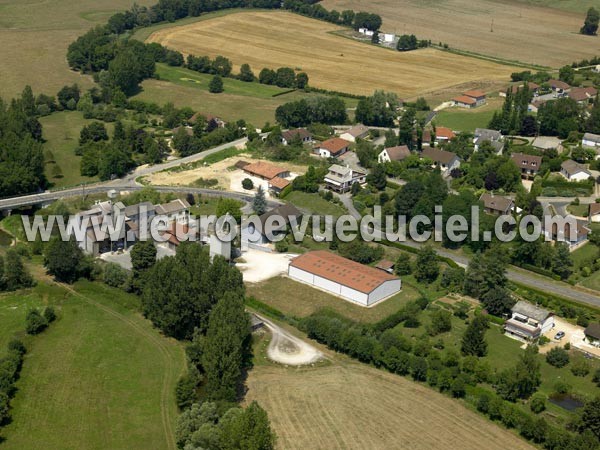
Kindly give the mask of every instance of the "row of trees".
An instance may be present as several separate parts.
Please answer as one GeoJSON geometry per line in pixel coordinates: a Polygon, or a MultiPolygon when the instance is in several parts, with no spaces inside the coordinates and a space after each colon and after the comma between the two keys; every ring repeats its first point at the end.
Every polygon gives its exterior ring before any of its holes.
{"type": "Polygon", "coordinates": [[[0,256],[0,292],[17,290],[31,287],[35,284],[33,278],[25,266],[19,253],[15,248],[10,248],[6,253],[6,257],[0,256]]]}
{"type": "Polygon", "coordinates": [[[360,28],[366,28],[373,31],[380,30],[383,21],[379,15],[367,12],[355,12],[352,10],[345,10],[341,12],[334,10],[329,11],[316,1],[290,0],[284,0],[282,8],[290,10],[309,17],[351,27],[357,30],[360,28]]]}
{"type": "Polygon", "coordinates": [[[16,339],[11,339],[7,346],[8,353],[0,359],[0,429],[10,421],[10,401],[16,392],[15,384],[19,378],[26,349],[23,343],[16,339]]]}
{"type": "Polygon", "coordinates": [[[375,91],[373,95],[359,100],[355,114],[356,121],[369,126],[388,127],[392,127],[397,116],[397,110],[400,103],[396,94],[392,93],[386,93],[383,91],[375,91]]]}
{"type": "Polygon", "coordinates": [[[282,127],[287,128],[294,128],[306,126],[312,123],[333,124],[344,124],[348,119],[345,102],[341,99],[336,97],[317,96],[287,103],[279,106],[276,110],[275,115],[277,120],[282,127]]]}

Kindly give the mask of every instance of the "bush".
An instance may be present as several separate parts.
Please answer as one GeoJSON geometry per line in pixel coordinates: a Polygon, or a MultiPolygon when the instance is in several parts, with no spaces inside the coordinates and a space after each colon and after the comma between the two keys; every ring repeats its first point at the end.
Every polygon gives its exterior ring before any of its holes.
{"type": "Polygon", "coordinates": [[[574,361],[571,367],[571,372],[576,376],[580,377],[584,377],[589,374],[589,373],[591,369],[589,362],[583,359],[579,359],[575,361],[574,361]]]}
{"type": "Polygon", "coordinates": [[[597,368],[595,372],[592,380],[600,387],[600,368],[597,368]]]}
{"type": "Polygon", "coordinates": [[[20,340],[15,338],[8,342],[8,348],[9,352],[16,352],[20,354],[20,355],[24,355],[26,352],[26,348],[24,344],[20,340]]]}
{"type": "Polygon", "coordinates": [[[128,272],[116,263],[109,263],[105,265],[103,278],[104,282],[108,285],[112,287],[122,287],[125,283],[128,277],[128,272]]]}
{"type": "Polygon", "coordinates": [[[196,389],[198,384],[198,375],[192,374],[188,374],[181,377],[178,381],[176,387],[176,400],[178,408],[181,410],[185,409],[191,406],[197,399],[196,389]]]}
{"type": "Polygon", "coordinates": [[[555,367],[560,368],[566,366],[569,362],[569,356],[566,350],[559,347],[553,347],[546,355],[546,359],[547,363],[555,367]]]}
{"type": "Polygon", "coordinates": [[[538,345],[541,346],[546,344],[550,342],[550,340],[549,338],[545,336],[541,336],[538,341],[538,345]]]}
{"type": "Polygon", "coordinates": [[[546,403],[545,396],[544,396],[540,394],[536,394],[531,398],[530,403],[530,407],[531,411],[537,414],[538,414],[545,410],[546,408],[546,403]]]}
{"type": "Polygon", "coordinates": [[[35,335],[41,333],[48,325],[48,321],[42,316],[38,310],[34,309],[28,312],[26,318],[26,332],[31,335],[35,335]]]}
{"type": "Polygon", "coordinates": [[[47,322],[49,324],[56,320],[56,314],[54,308],[51,306],[49,306],[45,308],[43,315],[47,322]]]}
{"type": "Polygon", "coordinates": [[[556,381],[554,385],[554,389],[555,393],[560,394],[566,394],[570,392],[571,388],[571,386],[567,383],[565,381],[559,380],[560,381],[556,381]]]}
{"type": "Polygon", "coordinates": [[[253,181],[249,178],[244,178],[242,181],[242,185],[243,189],[248,190],[252,190],[254,187],[253,181]]]}

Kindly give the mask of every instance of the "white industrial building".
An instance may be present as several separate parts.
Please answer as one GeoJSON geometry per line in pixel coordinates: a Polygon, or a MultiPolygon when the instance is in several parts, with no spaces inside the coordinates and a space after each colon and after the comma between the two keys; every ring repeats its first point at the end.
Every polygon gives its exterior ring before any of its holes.
{"type": "Polygon", "coordinates": [[[305,283],[359,305],[368,307],[392,296],[401,290],[401,279],[386,272],[350,260],[326,251],[313,251],[297,257],[290,262],[288,269],[288,276],[297,281],[305,283]]]}

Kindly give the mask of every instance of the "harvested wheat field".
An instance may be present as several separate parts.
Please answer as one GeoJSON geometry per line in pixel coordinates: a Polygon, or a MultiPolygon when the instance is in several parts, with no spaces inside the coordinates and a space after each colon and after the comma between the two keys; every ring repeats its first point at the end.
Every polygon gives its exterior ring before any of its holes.
{"type": "Polygon", "coordinates": [[[415,34],[418,38],[447,43],[450,47],[513,61],[552,67],[558,67],[600,54],[600,38],[580,35],[579,30],[585,18],[585,12],[571,12],[514,1],[482,0],[441,0],[433,1],[413,0],[383,0],[379,1],[363,0],[323,0],[322,5],[328,9],[344,10],[348,9],[368,11],[380,14],[383,19],[382,31],[400,34],[415,34]]]}
{"type": "Polygon", "coordinates": [[[359,363],[335,361],[332,365],[316,368],[294,369],[259,364],[249,373],[247,401],[257,400],[268,412],[271,424],[278,437],[277,449],[399,449],[426,450],[443,448],[469,450],[533,449],[530,445],[512,433],[490,422],[482,416],[463,407],[459,402],[409,380],[359,363]]]}
{"type": "Polygon", "coordinates": [[[508,66],[431,49],[426,49],[403,53],[369,45],[330,33],[339,28],[334,25],[286,12],[274,11],[236,13],[185,25],[160,29],[151,35],[147,41],[156,42],[188,54],[216,56],[220,54],[232,60],[235,72],[242,63],[249,63],[256,74],[264,67],[275,68],[285,66],[303,70],[309,74],[311,86],[333,90],[361,94],[370,94],[376,89],[383,89],[407,97],[470,82],[475,85],[484,80],[509,81],[509,74],[517,69],[508,66]]]}

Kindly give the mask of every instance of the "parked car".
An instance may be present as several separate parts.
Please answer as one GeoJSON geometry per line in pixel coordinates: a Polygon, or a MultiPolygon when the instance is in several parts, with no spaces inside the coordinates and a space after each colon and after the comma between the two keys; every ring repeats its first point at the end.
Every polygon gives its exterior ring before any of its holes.
{"type": "Polygon", "coordinates": [[[555,335],[554,339],[556,340],[560,340],[565,336],[565,332],[564,331],[560,331],[555,335]]]}

